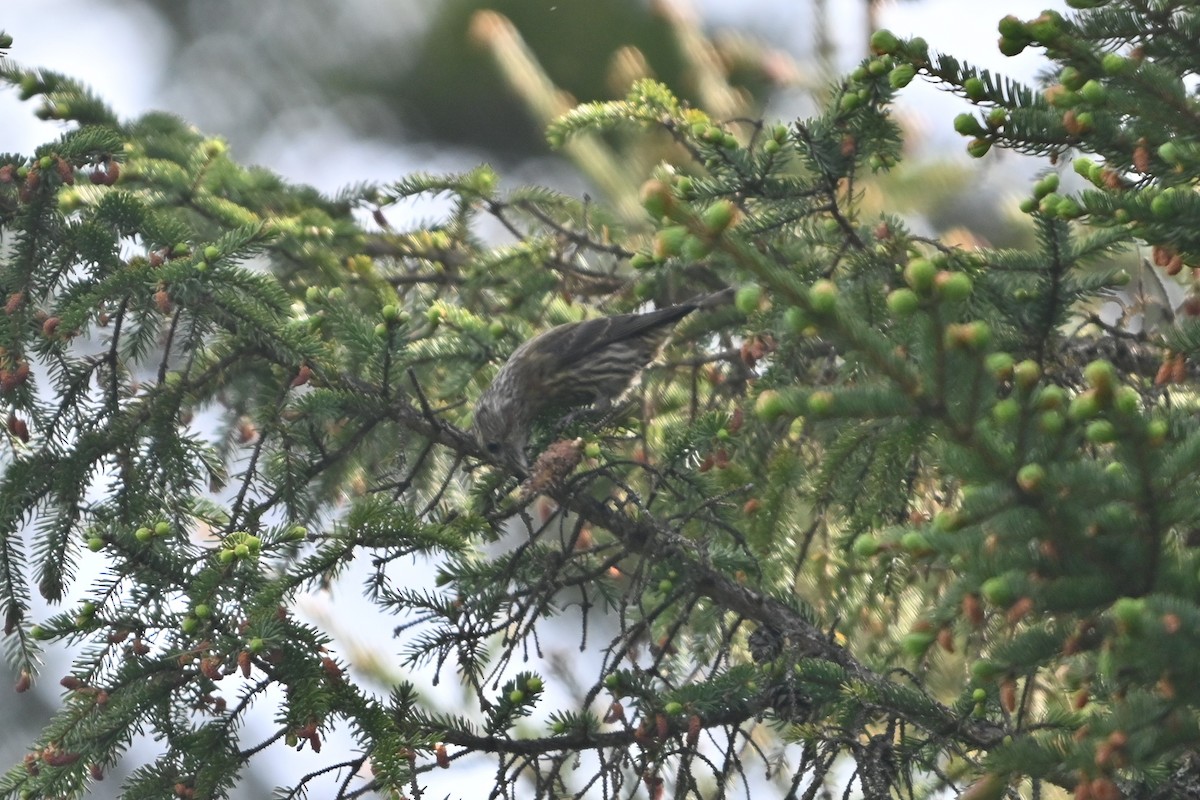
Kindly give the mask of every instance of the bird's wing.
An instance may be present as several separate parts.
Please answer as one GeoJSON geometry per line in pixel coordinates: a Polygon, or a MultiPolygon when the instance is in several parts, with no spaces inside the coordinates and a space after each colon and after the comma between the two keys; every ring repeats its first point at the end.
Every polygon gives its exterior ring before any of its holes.
{"type": "Polygon", "coordinates": [[[629,339],[650,330],[672,325],[680,319],[695,310],[696,305],[688,303],[640,314],[624,314],[584,321],[565,333],[570,337],[562,351],[571,359],[584,357],[615,342],[629,339]]]}

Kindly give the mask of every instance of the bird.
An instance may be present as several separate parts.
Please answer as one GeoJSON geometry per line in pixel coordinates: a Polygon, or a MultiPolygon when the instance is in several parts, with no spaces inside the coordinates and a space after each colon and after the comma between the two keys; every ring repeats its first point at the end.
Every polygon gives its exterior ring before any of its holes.
{"type": "Polygon", "coordinates": [[[491,457],[527,474],[528,462],[525,452],[533,422],[548,408],[579,408],[589,405],[596,411],[604,411],[624,395],[644,368],[657,356],[678,321],[699,308],[708,306],[725,292],[648,312],[622,314],[563,324],[551,328],[526,341],[512,353],[475,404],[473,426],[479,444],[491,457]]]}

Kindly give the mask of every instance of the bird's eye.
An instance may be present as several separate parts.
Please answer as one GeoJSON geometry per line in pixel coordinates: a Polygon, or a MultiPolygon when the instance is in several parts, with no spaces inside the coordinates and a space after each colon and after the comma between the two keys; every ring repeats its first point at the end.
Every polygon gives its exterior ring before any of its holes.
{"type": "Polygon", "coordinates": [[[485,446],[489,453],[494,455],[499,453],[501,447],[500,443],[496,442],[487,442],[485,446]]]}

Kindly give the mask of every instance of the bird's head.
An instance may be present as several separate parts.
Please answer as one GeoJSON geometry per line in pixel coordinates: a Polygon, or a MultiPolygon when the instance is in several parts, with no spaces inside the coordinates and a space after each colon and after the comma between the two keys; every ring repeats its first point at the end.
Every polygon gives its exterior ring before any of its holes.
{"type": "Polygon", "coordinates": [[[509,403],[498,402],[496,393],[488,391],[481,397],[475,408],[473,426],[479,445],[493,458],[526,471],[528,466],[525,454],[525,447],[528,441],[528,429],[518,415],[513,413],[509,403]]]}

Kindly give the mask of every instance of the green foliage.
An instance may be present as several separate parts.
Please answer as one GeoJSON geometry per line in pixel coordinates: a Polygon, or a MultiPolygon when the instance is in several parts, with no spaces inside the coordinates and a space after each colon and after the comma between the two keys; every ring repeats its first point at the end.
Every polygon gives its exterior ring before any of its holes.
{"type": "Polygon", "coordinates": [[[27,684],[38,672],[40,642],[62,640],[79,648],[61,711],[0,785],[9,796],[78,796],[145,731],[159,749],[122,789],[129,797],[224,797],[254,755],[277,741],[318,754],[335,725],[349,729],[356,748],[290,781],[299,793],[336,771],[341,795],[423,793],[459,758],[492,755],[501,793],[536,772],[536,795],[653,793],[675,779],[681,795],[755,772],[739,741],[764,719],[771,734],[752,734],[768,763],[790,761],[779,787],[832,784],[835,759],[849,755],[863,796],[962,788],[981,798],[1020,784],[1125,798],[1184,796],[1196,782],[1198,690],[1200,433],[1189,366],[1200,342],[1190,293],[1174,317],[1160,279],[1196,262],[1197,103],[1182,89],[1196,70],[1194,16],[1152,12],[1133,2],[1077,3],[1080,14],[1000,21],[1003,52],[1042,46],[1056,63],[1054,83],[1037,92],[885,32],[816,117],[776,126],[717,119],[653,80],[636,81],[622,101],[581,105],[550,127],[554,145],[628,128],[668,156],[644,182],[638,219],[533,186],[504,192],[493,169],[352,187],[333,200],[232,160],[224,144],[162,114],[124,123],[67,77],[0,64],[0,77],[69,127],[33,154],[0,156],[0,396],[9,417],[0,485],[0,600],[10,657],[27,684]],[[1075,149],[1082,191],[1051,171],[1023,202],[1031,249],[961,249],[912,234],[898,217],[866,218],[860,189],[876,172],[900,168],[902,133],[888,108],[918,76],[961,95],[979,111],[954,122],[978,158],[999,147],[1059,161],[1075,149]],[[549,325],[710,295],[645,374],[634,405],[541,425],[528,481],[491,462],[467,431],[472,404],[504,357],[549,325]],[[467,707],[448,711],[409,682],[376,670],[392,691],[383,698],[337,654],[336,632],[299,620],[290,609],[300,594],[365,574],[367,602],[395,619],[401,668],[461,681],[467,707]],[[390,207],[421,195],[448,201],[442,219],[404,231],[386,224],[390,207]],[[569,628],[597,666],[557,664],[542,648],[569,628]],[[247,741],[250,707],[272,701],[276,730],[265,741],[247,741]],[[1135,241],[1149,244],[1155,262],[1120,268],[1135,241]],[[33,624],[32,591],[61,608],[33,624]],[[507,232],[500,246],[483,239],[488,222],[507,232]],[[576,753],[595,750],[604,756],[578,771],[576,753]]]}

